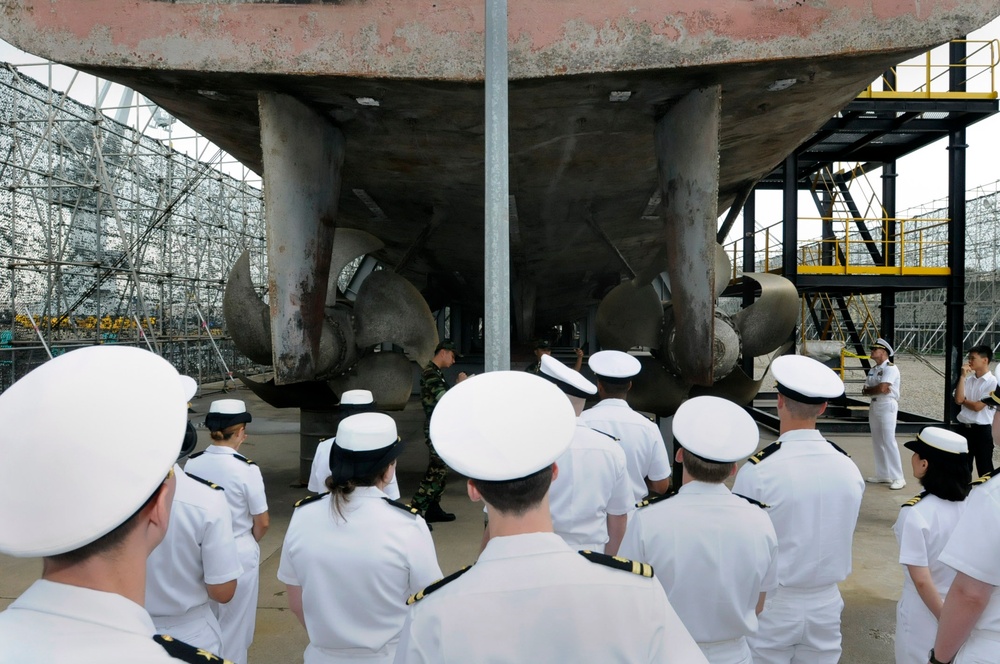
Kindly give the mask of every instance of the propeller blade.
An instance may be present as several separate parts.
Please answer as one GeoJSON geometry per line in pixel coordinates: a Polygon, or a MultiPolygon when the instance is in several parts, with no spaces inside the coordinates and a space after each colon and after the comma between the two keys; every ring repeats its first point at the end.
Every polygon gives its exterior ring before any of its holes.
{"type": "Polygon", "coordinates": [[[783,277],[767,273],[744,273],[744,278],[752,279],[760,285],[761,294],[755,303],[735,315],[733,321],[742,338],[744,356],[753,357],[769,353],[780,347],[788,338],[795,326],[799,313],[799,298],[797,290],[791,282],[783,277]]]}
{"type": "Polygon", "coordinates": [[[691,389],[691,396],[709,395],[727,399],[742,406],[749,405],[756,396],[774,358],[784,355],[795,343],[791,341],[787,341],[779,347],[778,351],[774,353],[768,363],[768,367],[761,373],[761,379],[755,380],[746,374],[741,367],[735,367],[730,374],[710,387],[696,386],[691,389]]]}
{"type": "Polygon", "coordinates": [[[649,355],[636,356],[643,368],[632,380],[632,386],[628,394],[627,401],[634,409],[654,413],[661,416],[671,416],[689,395],[690,383],[668,371],[658,359],[649,355]]]}
{"type": "Polygon", "coordinates": [[[373,253],[383,248],[385,244],[380,239],[365,231],[347,228],[339,228],[335,229],[327,294],[327,306],[333,306],[336,302],[339,291],[338,282],[343,269],[352,261],[360,256],[373,253]]]}
{"type": "Polygon", "coordinates": [[[608,293],[598,306],[596,317],[597,334],[602,348],[626,351],[634,347],[658,347],[662,325],[663,307],[653,285],[645,285],[637,288],[632,282],[622,282],[608,293]]]}
{"type": "Polygon", "coordinates": [[[325,313],[324,320],[316,362],[316,374],[318,379],[325,379],[342,372],[354,364],[358,359],[360,353],[355,344],[355,332],[353,326],[353,318],[350,310],[339,307],[327,307],[325,313]]]}
{"type": "Polygon", "coordinates": [[[438,341],[438,335],[435,321],[422,295],[408,280],[391,271],[381,270],[369,275],[361,285],[354,307],[356,342],[360,349],[383,343],[391,343],[401,346],[408,357],[422,366],[430,361],[438,341]]]}
{"type": "Polygon", "coordinates": [[[732,267],[732,263],[729,256],[721,245],[717,244],[715,254],[715,295],[717,299],[725,291],[733,277],[732,267]]]}
{"type": "Polygon", "coordinates": [[[229,333],[236,348],[257,364],[268,365],[272,363],[272,352],[270,314],[270,306],[262,301],[253,287],[250,270],[249,251],[244,251],[230,272],[225,289],[223,303],[223,313],[229,333]]]}
{"type": "Polygon", "coordinates": [[[265,382],[257,382],[238,372],[233,373],[244,385],[265,402],[277,408],[302,408],[310,410],[328,410],[338,402],[337,395],[331,391],[326,382],[320,381],[310,381],[285,385],[276,385],[273,377],[265,382]]]}
{"type": "Polygon", "coordinates": [[[366,355],[348,372],[329,381],[329,388],[339,394],[350,389],[366,389],[371,391],[380,410],[403,410],[413,390],[414,378],[414,364],[401,353],[391,352],[379,352],[366,355]]]}

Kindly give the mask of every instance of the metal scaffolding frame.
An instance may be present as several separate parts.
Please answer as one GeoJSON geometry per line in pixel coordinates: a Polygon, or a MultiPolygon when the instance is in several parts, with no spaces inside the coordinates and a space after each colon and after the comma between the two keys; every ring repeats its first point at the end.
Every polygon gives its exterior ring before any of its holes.
{"type": "Polygon", "coordinates": [[[257,369],[235,350],[224,329],[222,311],[224,284],[230,268],[245,249],[249,249],[255,284],[266,281],[263,197],[256,174],[232,168],[231,158],[201,137],[192,157],[174,148],[170,117],[141,97],[126,90],[117,106],[105,104],[109,85],[97,79],[96,107],[88,106],[29,77],[10,64],[0,66],[0,259],[0,391],[49,357],[79,346],[111,342],[151,348],[200,382],[228,377],[229,372],[257,369]]]}

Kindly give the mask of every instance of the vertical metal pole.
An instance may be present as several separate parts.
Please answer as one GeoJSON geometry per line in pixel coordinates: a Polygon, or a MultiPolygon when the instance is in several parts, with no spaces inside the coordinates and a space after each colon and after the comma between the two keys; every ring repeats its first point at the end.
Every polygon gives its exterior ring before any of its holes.
{"type": "MultiPolygon", "coordinates": [[[[965,216],[966,158],[966,132],[964,127],[950,131],[948,150],[948,185],[949,229],[948,260],[950,275],[946,298],[945,363],[946,388],[944,392],[944,405],[943,422],[948,423],[953,422],[956,409],[951,396],[951,390],[959,375],[957,368],[961,366],[964,353],[963,345],[965,302],[965,264],[966,242],[965,216]]],[[[949,87],[951,91],[965,91],[965,69],[954,65],[965,62],[966,52],[966,43],[951,42],[950,47],[950,58],[949,87]]]]}
{"type": "Polygon", "coordinates": [[[510,366],[510,300],[509,201],[508,91],[507,0],[486,0],[485,45],[485,293],[484,331],[485,335],[485,371],[508,370],[510,366]]]}
{"type": "MultiPolygon", "coordinates": [[[[744,275],[757,271],[755,258],[756,250],[756,190],[751,190],[744,203],[743,210],[743,246],[742,269],[744,275]]],[[[743,281],[742,308],[746,308],[752,305],[755,299],[755,287],[754,282],[744,276],[743,281]]],[[[754,377],[754,357],[744,356],[742,360],[741,367],[746,374],[752,378],[754,377]]]]}
{"type": "MultiPolygon", "coordinates": [[[[897,266],[897,259],[902,243],[903,236],[897,237],[897,233],[905,232],[906,228],[896,223],[896,184],[897,176],[895,160],[883,163],[882,184],[882,202],[885,220],[884,231],[883,256],[887,267],[897,266]]],[[[881,321],[880,334],[894,345],[898,340],[895,335],[895,318],[896,304],[894,288],[884,288],[881,293],[881,321]]]]}
{"type": "Polygon", "coordinates": [[[797,176],[797,154],[793,152],[785,158],[784,166],[783,203],[782,276],[790,280],[793,284],[797,284],[798,197],[797,176]]]}

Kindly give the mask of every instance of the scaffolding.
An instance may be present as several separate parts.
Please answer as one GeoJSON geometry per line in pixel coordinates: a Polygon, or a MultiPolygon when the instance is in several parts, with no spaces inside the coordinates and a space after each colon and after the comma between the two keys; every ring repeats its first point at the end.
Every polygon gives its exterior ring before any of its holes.
{"type": "Polygon", "coordinates": [[[110,84],[97,80],[96,106],[88,106],[33,79],[12,65],[0,65],[0,259],[0,391],[52,355],[85,345],[117,343],[149,348],[201,382],[230,378],[230,372],[257,370],[234,348],[223,326],[222,301],[227,273],[243,251],[249,248],[254,283],[265,283],[263,195],[255,175],[245,170],[232,176],[231,158],[201,138],[192,157],[174,148],[170,117],[141,97],[127,90],[117,105],[104,105],[110,84]]]}

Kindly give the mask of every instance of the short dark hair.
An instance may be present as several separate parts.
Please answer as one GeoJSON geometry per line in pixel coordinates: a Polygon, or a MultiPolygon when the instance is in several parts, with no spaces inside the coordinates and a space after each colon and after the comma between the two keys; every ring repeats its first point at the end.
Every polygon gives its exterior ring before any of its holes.
{"type": "Polygon", "coordinates": [[[472,479],[474,485],[487,503],[501,512],[517,516],[522,515],[530,509],[538,505],[547,493],[552,482],[552,464],[541,470],[527,476],[518,479],[506,481],[492,481],[472,479]]]}
{"type": "Polygon", "coordinates": [[[624,399],[628,392],[630,387],[630,380],[625,382],[612,381],[599,377],[598,376],[598,381],[604,392],[609,396],[613,398],[620,398],[624,399]]]}
{"type": "Polygon", "coordinates": [[[987,345],[976,345],[969,349],[968,354],[975,353],[981,357],[985,357],[989,362],[993,362],[993,351],[991,347],[987,345]]]}
{"type": "Polygon", "coordinates": [[[705,459],[681,447],[682,451],[682,466],[694,480],[717,484],[721,483],[731,475],[734,464],[733,462],[716,462],[705,459]]]}
{"type": "Polygon", "coordinates": [[[818,404],[809,404],[794,400],[784,395],[785,407],[794,418],[801,419],[817,419],[821,413],[822,409],[826,402],[818,404]]]}
{"type": "Polygon", "coordinates": [[[970,492],[971,468],[968,454],[951,454],[947,453],[922,455],[918,452],[914,452],[921,458],[929,462],[924,476],[918,480],[927,492],[944,500],[953,501],[964,501],[970,492]]]}
{"type": "Polygon", "coordinates": [[[64,565],[71,565],[80,563],[92,557],[110,552],[117,548],[122,544],[138,525],[138,515],[155,500],[166,483],[160,485],[135,512],[119,525],[101,537],[79,548],[60,554],[46,557],[59,564],[64,565]]]}

